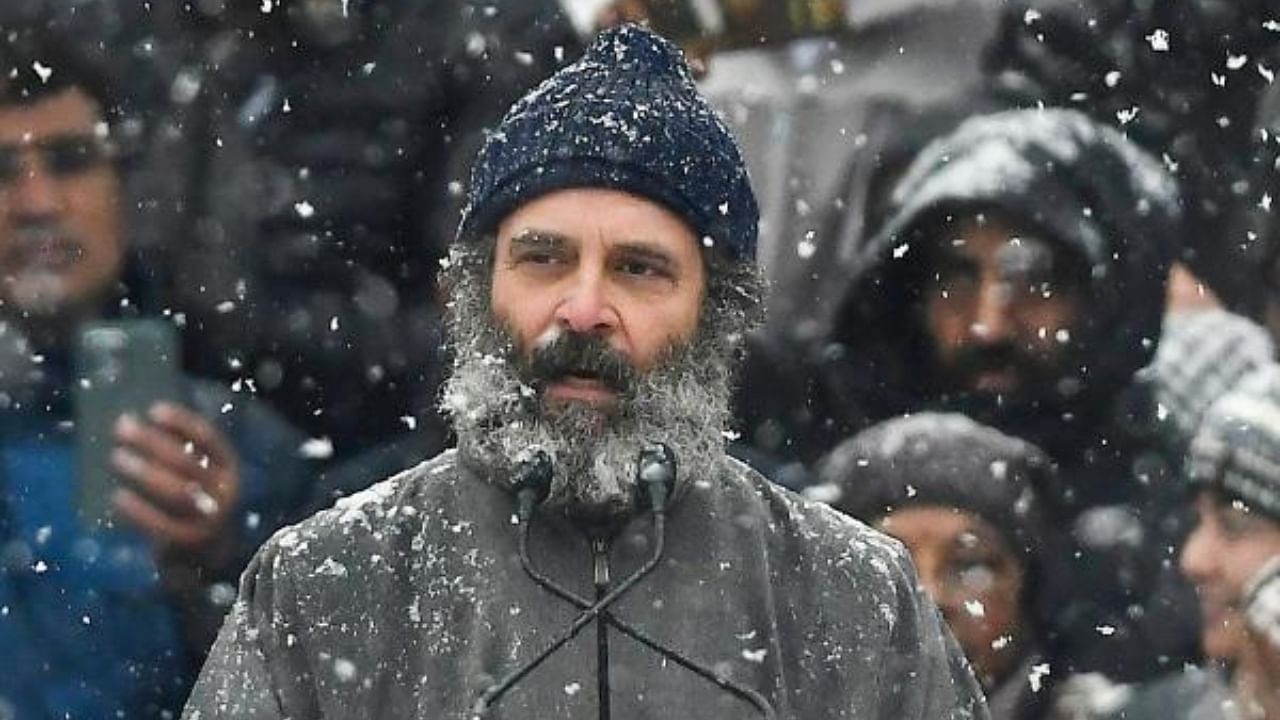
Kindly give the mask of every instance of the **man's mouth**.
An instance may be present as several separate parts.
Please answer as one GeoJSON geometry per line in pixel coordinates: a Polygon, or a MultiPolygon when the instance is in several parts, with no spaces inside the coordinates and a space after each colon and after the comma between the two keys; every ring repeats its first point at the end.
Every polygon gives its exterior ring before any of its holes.
{"type": "Polygon", "coordinates": [[[555,402],[583,402],[595,405],[614,404],[618,398],[617,392],[597,374],[585,371],[576,371],[558,376],[546,384],[545,399],[555,402]]]}
{"type": "Polygon", "coordinates": [[[994,394],[1010,394],[1019,390],[1022,383],[1020,373],[1014,368],[1006,366],[1005,367],[984,369],[974,376],[972,386],[974,390],[985,393],[994,394]]]}
{"type": "Polygon", "coordinates": [[[57,235],[50,235],[37,238],[26,239],[16,244],[11,250],[9,256],[11,265],[28,270],[62,271],[70,268],[82,259],[83,249],[79,244],[63,236],[57,235]]]}

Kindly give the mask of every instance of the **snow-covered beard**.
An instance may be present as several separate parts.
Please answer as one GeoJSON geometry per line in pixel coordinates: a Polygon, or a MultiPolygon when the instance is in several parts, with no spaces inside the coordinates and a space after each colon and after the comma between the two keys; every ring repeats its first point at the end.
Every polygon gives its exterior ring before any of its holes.
{"type": "MultiPolygon", "coordinates": [[[[442,408],[451,417],[462,456],[499,480],[511,478],[518,463],[538,449],[547,452],[554,464],[552,488],[543,507],[558,509],[585,524],[606,526],[637,511],[636,474],[638,454],[648,442],[665,442],[677,460],[677,496],[689,482],[713,480],[724,461],[724,431],[728,428],[735,358],[750,318],[707,301],[694,339],[668,348],[650,370],[638,371],[600,337],[552,331],[533,348],[520,348],[502,322],[490,310],[488,277],[457,270],[456,266],[448,327],[454,369],[444,388],[442,408]],[[617,395],[617,402],[603,407],[582,402],[546,402],[542,393],[549,378],[544,375],[560,363],[585,364],[599,374],[617,395]],[[706,322],[721,309],[732,322],[706,322]]],[[[478,251],[456,248],[451,262],[489,266],[465,255],[478,251]]]]}

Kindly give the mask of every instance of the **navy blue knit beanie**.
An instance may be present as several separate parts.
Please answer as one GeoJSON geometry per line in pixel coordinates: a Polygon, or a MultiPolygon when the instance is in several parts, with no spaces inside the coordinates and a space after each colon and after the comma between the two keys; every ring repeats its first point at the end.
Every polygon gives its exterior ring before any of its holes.
{"type": "Polygon", "coordinates": [[[754,260],[758,230],[758,208],[744,162],[733,137],[696,88],[679,48],[659,36],[636,26],[625,26],[601,32],[580,60],[564,68],[515,104],[482,148],[473,167],[467,203],[458,232],[458,241],[471,241],[491,231],[517,207],[555,190],[588,187],[620,190],[653,200],[681,216],[700,237],[737,259],[754,260]]]}

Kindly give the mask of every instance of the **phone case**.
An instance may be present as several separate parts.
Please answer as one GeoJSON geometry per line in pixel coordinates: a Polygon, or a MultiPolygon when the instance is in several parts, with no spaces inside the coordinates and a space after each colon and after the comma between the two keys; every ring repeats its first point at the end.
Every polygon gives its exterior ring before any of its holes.
{"type": "Polygon", "coordinates": [[[79,515],[83,524],[90,529],[110,529],[115,522],[111,499],[117,484],[109,456],[115,447],[114,428],[117,418],[128,412],[143,418],[151,405],[160,400],[177,400],[179,396],[178,344],[174,326],[163,320],[126,320],[92,324],[81,331],[76,348],[74,400],[75,404],[79,515]]]}

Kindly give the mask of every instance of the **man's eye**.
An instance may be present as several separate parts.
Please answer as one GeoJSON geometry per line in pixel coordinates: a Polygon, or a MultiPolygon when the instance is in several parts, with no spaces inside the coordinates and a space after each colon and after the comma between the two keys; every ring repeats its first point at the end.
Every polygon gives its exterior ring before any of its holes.
{"type": "Polygon", "coordinates": [[[618,266],[618,271],[627,275],[639,277],[668,278],[670,273],[664,268],[655,263],[634,260],[632,261],[623,261],[618,266]]]}
{"type": "Polygon", "coordinates": [[[533,265],[537,266],[557,264],[560,260],[560,256],[555,253],[547,251],[526,251],[514,255],[512,259],[512,265],[533,265]]]}

